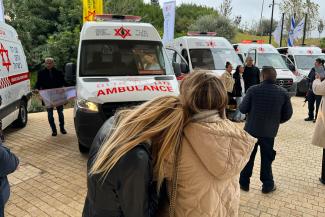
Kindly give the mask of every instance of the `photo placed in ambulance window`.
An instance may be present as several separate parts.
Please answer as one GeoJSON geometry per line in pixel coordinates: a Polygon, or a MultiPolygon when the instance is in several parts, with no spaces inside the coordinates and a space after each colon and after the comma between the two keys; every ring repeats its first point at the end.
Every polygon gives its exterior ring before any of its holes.
{"type": "Polygon", "coordinates": [[[143,41],[109,40],[91,40],[82,42],[82,46],[80,60],[80,76],[126,76],[149,75],[164,75],[172,73],[168,67],[166,70],[163,48],[161,42],[143,41]]]}

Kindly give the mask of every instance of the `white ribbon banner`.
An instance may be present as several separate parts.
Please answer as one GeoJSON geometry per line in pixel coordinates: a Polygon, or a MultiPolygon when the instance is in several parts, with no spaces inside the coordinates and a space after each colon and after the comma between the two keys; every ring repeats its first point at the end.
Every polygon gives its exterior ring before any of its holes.
{"type": "Polygon", "coordinates": [[[52,89],[40,90],[39,92],[45,105],[45,107],[50,108],[55,107],[66,104],[68,101],[76,97],[76,91],[75,87],[66,87],[62,88],[56,88],[52,89]]]}

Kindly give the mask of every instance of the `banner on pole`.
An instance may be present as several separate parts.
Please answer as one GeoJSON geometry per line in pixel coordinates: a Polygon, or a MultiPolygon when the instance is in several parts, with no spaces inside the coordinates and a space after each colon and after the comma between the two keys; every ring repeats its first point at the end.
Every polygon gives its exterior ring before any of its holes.
{"type": "Polygon", "coordinates": [[[66,104],[69,100],[75,98],[76,96],[76,91],[75,87],[66,87],[62,88],[58,88],[42,90],[39,91],[40,95],[41,96],[46,108],[51,108],[66,104]]]}
{"type": "Polygon", "coordinates": [[[0,22],[5,22],[4,13],[4,11],[3,0],[0,0],[0,22]]]}
{"type": "Polygon", "coordinates": [[[278,24],[275,30],[272,34],[274,37],[275,41],[279,46],[280,44],[281,36],[282,24],[283,20],[281,20],[278,24]]]}
{"type": "Polygon", "coordinates": [[[294,36],[295,26],[296,28],[295,24],[295,20],[294,15],[291,19],[290,32],[289,30],[288,37],[288,47],[293,47],[294,45],[294,40],[295,40],[294,36]]]}
{"type": "Polygon", "coordinates": [[[174,36],[175,20],[176,1],[177,0],[170,0],[172,1],[167,1],[163,3],[163,7],[164,23],[164,28],[163,43],[166,44],[174,40],[174,36]]]}
{"type": "Polygon", "coordinates": [[[83,22],[92,21],[94,21],[95,15],[98,14],[103,14],[103,0],[83,0],[83,22]]]}

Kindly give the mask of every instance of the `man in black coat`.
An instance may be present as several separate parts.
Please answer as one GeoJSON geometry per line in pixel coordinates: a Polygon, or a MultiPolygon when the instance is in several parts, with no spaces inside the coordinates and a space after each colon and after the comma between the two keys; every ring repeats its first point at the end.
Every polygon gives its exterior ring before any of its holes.
{"type": "MultiPolygon", "coordinates": [[[[38,72],[37,82],[36,83],[35,88],[38,90],[60,88],[64,87],[65,83],[64,76],[62,72],[58,70],[54,67],[54,62],[53,58],[46,58],[45,60],[45,64],[46,68],[38,72]]],[[[50,124],[52,131],[52,136],[57,136],[57,131],[53,115],[53,109],[55,108],[47,108],[48,116],[48,120],[50,124]]],[[[64,127],[64,122],[63,105],[56,107],[59,118],[60,126],[60,130],[62,134],[66,134],[67,133],[64,127]]]]}
{"type": "Polygon", "coordinates": [[[245,85],[245,92],[247,92],[247,91],[251,86],[255,85],[260,84],[260,71],[258,67],[254,66],[254,62],[252,57],[250,56],[248,56],[246,60],[246,65],[244,70],[243,77],[245,85]]]}
{"type": "Polygon", "coordinates": [[[261,158],[261,162],[260,179],[263,183],[262,192],[267,193],[274,191],[275,187],[272,171],[272,162],[275,158],[276,153],[273,149],[274,145],[274,140],[277,134],[280,124],[286,122],[291,118],[293,111],[289,95],[285,89],[276,85],[276,70],[272,67],[263,67],[262,73],[263,77],[263,82],[260,84],[250,88],[240,106],[241,113],[248,114],[245,129],[251,135],[258,139],[250,158],[250,160],[242,171],[240,177],[240,183],[241,189],[248,191],[256,154],[258,146],[260,146],[261,158]]]}
{"type": "Polygon", "coordinates": [[[324,64],[323,60],[319,58],[317,58],[315,62],[315,67],[313,67],[308,75],[308,82],[309,88],[306,97],[307,102],[308,100],[308,117],[304,119],[306,120],[304,121],[312,121],[315,123],[316,121],[319,108],[321,100],[322,97],[314,94],[313,90],[312,89],[312,85],[315,79],[316,73],[316,68],[319,72],[319,69],[324,69],[323,63],[324,64]],[[315,109],[315,101],[316,103],[316,112],[315,109]],[[315,116],[314,114],[315,111],[315,116]]]}
{"type": "Polygon", "coordinates": [[[19,164],[19,161],[17,157],[12,153],[11,153],[9,149],[4,146],[0,143],[0,217],[4,217],[4,206],[7,201],[8,201],[10,194],[10,190],[8,181],[7,176],[8,175],[16,170],[19,164]]]}

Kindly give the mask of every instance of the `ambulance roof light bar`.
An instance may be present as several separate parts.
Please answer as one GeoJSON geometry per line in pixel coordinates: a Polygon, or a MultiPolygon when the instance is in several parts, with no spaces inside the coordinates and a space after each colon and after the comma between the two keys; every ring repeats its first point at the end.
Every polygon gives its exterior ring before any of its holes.
{"type": "Polygon", "coordinates": [[[218,34],[215,32],[189,32],[188,31],[187,36],[215,36],[218,34]]]}
{"type": "Polygon", "coordinates": [[[109,21],[126,22],[140,22],[142,18],[139,16],[127,15],[123,15],[107,14],[103,14],[101,15],[95,15],[95,21],[109,21]]]}
{"type": "Polygon", "coordinates": [[[263,44],[266,42],[263,40],[243,40],[242,43],[247,44],[257,43],[259,44],[263,44]]]}

